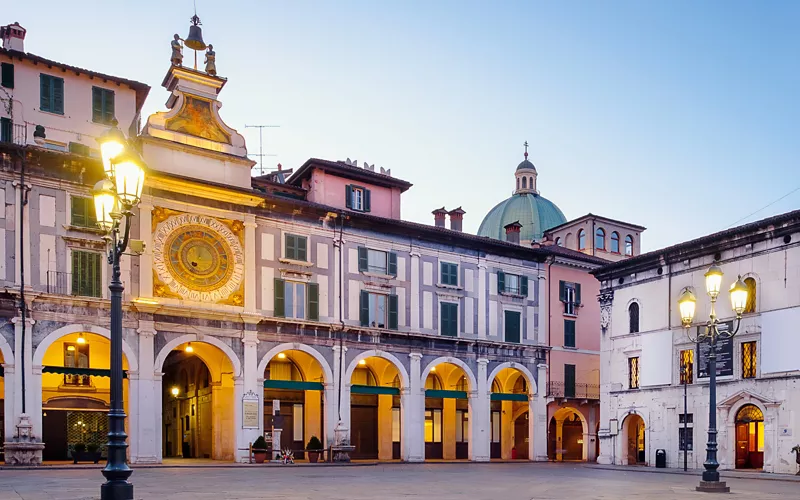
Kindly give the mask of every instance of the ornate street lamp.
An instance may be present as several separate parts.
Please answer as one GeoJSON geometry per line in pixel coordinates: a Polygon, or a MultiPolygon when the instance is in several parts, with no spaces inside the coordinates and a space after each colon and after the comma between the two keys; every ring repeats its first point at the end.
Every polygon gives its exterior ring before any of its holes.
{"type": "Polygon", "coordinates": [[[130,146],[114,120],[111,129],[98,138],[106,177],[95,185],[94,196],[97,224],[104,232],[108,253],[108,261],[112,266],[112,274],[109,287],[111,298],[111,378],[108,444],[107,448],[108,462],[102,472],[107,481],[101,486],[101,500],[133,500],[133,486],[128,480],[132,472],[126,462],[127,436],[124,429],[125,414],[123,409],[122,390],[123,375],[122,364],[122,293],[124,288],[121,281],[120,258],[128,246],[133,208],[140,201],[145,175],[143,163],[130,146]]]}
{"type": "Polygon", "coordinates": [[[723,273],[720,267],[715,264],[711,266],[705,275],[705,282],[707,294],[711,301],[711,308],[705,331],[692,337],[690,328],[693,322],[696,309],[696,297],[690,288],[685,288],[681,293],[678,300],[679,308],[683,325],[687,330],[687,335],[693,343],[708,342],[710,347],[708,356],[709,386],[709,419],[707,452],[702,479],[696,490],[707,492],[729,492],[730,488],[726,486],[726,482],[721,482],[718,470],[719,464],[717,460],[716,397],[716,346],[718,338],[729,339],[738,333],[741,323],[741,318],[747,302],[748,290],[746,285],[742,281],[740,276],[730,289],[730,296],[732,308],[736,315],[736,328],[732,331],[719,331],[719,322],[715,309],[715,304],[721,288],[723,273]]]}

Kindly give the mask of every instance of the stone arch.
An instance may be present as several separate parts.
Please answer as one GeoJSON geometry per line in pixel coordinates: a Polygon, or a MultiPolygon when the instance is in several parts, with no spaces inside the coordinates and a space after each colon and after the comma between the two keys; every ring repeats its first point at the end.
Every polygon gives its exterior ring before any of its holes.
{"type": "Polygon", "coordinates": [[[588,417],[583,414],[579,409],[572,406],[563,406],[555,411],[552,418],[556,418],[560,414],[568,413],[576,415],[580,418],[582,424],[583,434],[586,435],[589,433],[588,422],[588,417]]]}
{"type": "MultiPolygon", "coordinates": [[[[80,325],[75,324],[62,327],[50,332],[37,346],[31,362],[33,366],[41,366],[45,354],[48,348],[55,342],[62,337],[72,334],[79,333],[90,333],[98,335],[110,340],[110,331],[105,328],[92,325],[80,325]]],[[[123,338],[122,345],[123,353],[128,363],[129,371],[138,372],[138,360],[134,351],[127,342],[123,338]]]]}
{"type": "Polygon", "coordinates": [[[757,398],[749,397],[740,400],[737,404],[733,405],[728,413],[728,423],[735,425],[738,414],[743,407],[751,405],[757,407],[761,412],[766,422],[768,412],[768,408],[760,401],[757,398]]]}
{"type": "Polygon", "coordinates": [[[269,350],[262,358],[258,366],[257,373],[262,377],[270,360],[278,354],[284,351],[295,350],[303,352],[314,358],[321,366],[324,377],[325,383],[333,383],[333,377],[332,370],[328,362],[320,352],[308,345],[299,343],[282,343],[269,350]]]}
{"type": "Polygon", "coordinates": [[[400,374],[402,387],[410,387],[410,379],[407,371],[398,358],[389,352],[378,350],[369,350],[361,353],[354,358],[348,366],[343,378],[343,380],[347,381],[351,380],[354,371],[358,365],[359,361],[372,357],[378,357],[386,360],[393,364],[400,374]]]}
{"type": "Polygon", "coordinates": [[[650,436],[650,426],[647,419],[644,414],[639,411],[634,409],[629,409],[622,420],[620,431],[617,436],[618,440],[619,458],[619,464],[624,465],[629,465],[628,461],[629,457],[628,446],[628,438],[630,431],[630,424],[634,416],[640,418],[644,425],[645,433],[645,462],[649,462],[650,436]]]}
{"type": "Polygon", "coordinates": [[[448,363],[460,367],[466,375],[470,386],[470,391],[476,391],[478,387],[477,380],[470,367],[461,359],[450,357],[439,357],[427,364],[421,375],[421,385],[424,387],[426,379],[432,367],[442,363],[448,363]]]}
{"type": "Polygon", "coordinates": [[[158,373],[162,371],[164,362],[169,354],[177,347],[184,343],[191,342],[205,343],[216,347],[224,353],[233,366],[234,378],[241,375],[241,364],[237,355],[233,352],[232,348],[214,336],[206,335],[200,340],[196,334],[184,334],[168,342],[160,351],[154,363],[154,372],[158,373]]]}
{"type": "Polygon", "coordinates": [[[533,375],[527,367],[519,363],[511,362],[504,362],[495,367],[489,375],[487,383],[487,386],[491,392],[492,383],[501,371],[506,368],[514,369],[520,371],[525,378],[528,385],[528,391],[529,395],[535,395],[537,390],[536,381],[533,375]]]}

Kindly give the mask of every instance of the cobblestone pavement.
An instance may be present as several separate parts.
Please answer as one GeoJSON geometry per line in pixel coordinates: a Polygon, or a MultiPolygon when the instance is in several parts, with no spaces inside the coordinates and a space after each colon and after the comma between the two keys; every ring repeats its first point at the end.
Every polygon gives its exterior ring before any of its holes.
{"type": "MultiPolygon", "coordinates": [[[[156,468],[136,470],[132,478],[137,499],[175,499],[208,500],[235,499],[350,500],[373,499],[385,500],[422,498],[441,500],[455,499],[496,500],[594,499],[601,500],[640,498],[650,500],[708,498],[708,494],[694,492],[698,479],[692,476],[594,469],[578,464],[389,464],[363,467],[298,467],[264,468],[252,467],[230,468],[156,468]]],[[[98,499],[102,476],[98,470],[42,470],[28,471],[0,470],[0,500],[98,499]]],[[[752,479],[730,479],[728,483],[733,493],[723,498],[771,500],[776,499],[800,499],[800,483],[752,479]]]]}

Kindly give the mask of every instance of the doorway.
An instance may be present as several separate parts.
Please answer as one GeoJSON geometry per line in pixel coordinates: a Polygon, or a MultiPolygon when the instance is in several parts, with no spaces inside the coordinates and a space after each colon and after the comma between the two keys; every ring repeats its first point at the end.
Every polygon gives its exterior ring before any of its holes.
{"type": "Polygon", "coordinates": [[[632,465],[643,465],[647,462],[645,434],[645,423],[641,416],[633,414],[626,419],[625,424],[626,428],[624,434],[627,441],[627,464],[632,465]]]}
{"type": "Polygon", "coordinates": [[[744,406],[737,412],[736,419],[736,431],[735,435],[736,443],[736,463],[735,467],[738,469],[759,469],[763,468],[764,443],[764,419],[762,411],[755,405],[749,404],[744,406]]]}

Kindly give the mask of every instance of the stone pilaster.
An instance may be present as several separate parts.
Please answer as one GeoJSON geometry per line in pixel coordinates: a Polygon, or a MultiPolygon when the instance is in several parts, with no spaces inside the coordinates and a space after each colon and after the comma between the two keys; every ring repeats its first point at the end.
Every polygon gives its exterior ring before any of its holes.
{"type": "Polygon", "coordinates": [[[421,379],[421,353],[410,353],[410,360],[410,387],[401,393],[405,427],[400,431],[404,433],[402,437],[402,445],[405,452],[403,458],[409,462],[421,462],[425,460],[424,447],[424,386],[421,379]]]}
{"type": "Polygon", "coordinates": [[[471,391],[469,397],[469,416],[471,421],[469,427],[469,456],[472,461],[483,462],[490,460],[491,423],[490,406],[490,390],[488,378],[488,359],[480,357],[477,361],[477,390],[471,391]]]}
{"type": "Polygon", "coordinates": [[[139,297],[149,298],[153,297],[153,267],[152,223],[152,210],[153,212],[152,198],[147,195],[143,195],[142,201],[139,205],[139,238],[143,241],[145,246],[144,251],[139,257],[139,297]]]}
{"type": "Polygon", "coordinates": [[[547,365],[541,362],[537,367],[537,391],[532,402],[531,412],[533,423],[533,447],[534,451],[533,456],[535,461],[548,461],[547,448],[547,403],[546,399],[547,371],[547,365]]]}
{"type": "Polygon", "coordinates": [[[137,354],[139,365],[139,370],[135,377],[129,375],[130,393],[129,419],[131,427],[131,463],[159,463],[160,442],[157,438],[161,422],[156,418],[161,412],[161,388],[160,379],[156,380],[154,369],[154,338],[156,334],[155,323],[149,320],[140,320],[137,331],[139,352],[137,354]],[[137,421],[132,420],[135,414],[137,421]]]}
{"type": "Polygon", "coordinates": [[[245,237],[244,240],[245,268],[244,283],[244,311],[247,313],[255,313],[256,309],[256,278],[257,274],[256,263],[256,227],[255,216],[250,214],[245,215],[244,228],[245,237]]]}

